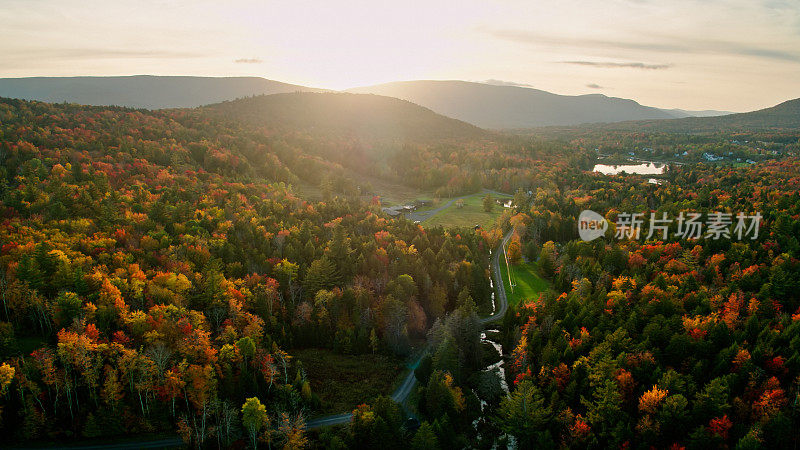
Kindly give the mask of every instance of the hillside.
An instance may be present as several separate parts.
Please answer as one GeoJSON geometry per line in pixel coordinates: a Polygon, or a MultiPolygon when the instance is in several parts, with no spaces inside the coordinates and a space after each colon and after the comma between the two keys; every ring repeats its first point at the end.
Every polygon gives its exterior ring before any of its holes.
{"type": "Polygon", "coordinates": [[[284,83],[257,77],[226,77],[220,78],[208,77],[136,75],[138,76],[105,77],[54,77],[8,78],[0,79],[0,97],[4,97],[43,101],[55,103],[66,102],[90,105],[111,105],[150,109],[194,107],[247,96],[302,91],[323,91],[319,89],[284,83]]]}
{"type": "MultiPolygon", "coordinates": [[[[350,410],[390,388],[413,344],[423,341],[431,325],[450,316],[448,329],[467,329],[468,312],[453,314],[462,298],[469,308],[489,308],[488,258],[483,256],[491,244],[481,233],[452,233],[379,218],[379,206],[360,201],[356,195],[313,204],[298,197],[283,181],[293,181],[289,168],[309,169],[315,159],[298,155],[304,148],[290,148],[263,136],[211,120],[198,109],[153,111],[0,99],[0,268],[3,305],[0,309],[0,448],[111,445],[129,439],[157,439],[124,443],[127,448],[245,448],[237,423],[241,409],[255,408],[283,423],[279,442],[289,448],[305,448],[306,418],[334,408],[350,410]],[[332,377],[354,382],[326,388],[313,381],[332,377]],[[284,166],[280,157],[300,159],[284,166]]],[[[331,172],[320,171],[312,175],[319,181],[331,172]]]]}
{"type": "Polygon", "coordinates": [[[510,129],[557,125],[575,125],[584,123],[607,122],[647,119],[667,119],[677,117],[673,113],[641,105],[635,101],[596,94],[576,96],[559,95],[531,88],[512,86],[502,86],[460,81],[406,81],[351,89],[347,92],[377,94],[401,98],[429,108],[441,114],[468,122],[484,128],[497,129],[510,129]]]}
{"type": "Polygon", "coordinates": [[[736,113],[728,111],[712,110],[694,110],[672,109],[664,109],[662,110],[672,115],[676,118],[695,117],[711,117],[722,116],[726,115],[735,114],[736,113]]]}
{"type": "Polygon", "coordinates": [[[413,141],[471,138],[487,135],[485,131],[467,123],[446,117],[407,101],[376,95],[364,95],[345,93],[289,93],[248,98],[207,106],[204,111],[221,114],[226,118],[241,120],[254,125],[264,125],[271,129],[292,130],[302,130],[321,135],[349,136],[367,140],[378,139],[413,141]]]}
{"type": "Polygon", "coordinates": [[[667,120],[658,120],[636,121],[590,126],[585,128],[600,128],[608,130],[627,131],[638,131],[680,133],[704,133],[742,131],[755,131],[789,129],[800,129],[800,98],[789,100],[772,107],[751,112],[734,114],[716,117],[695,117],[667,120]]]}

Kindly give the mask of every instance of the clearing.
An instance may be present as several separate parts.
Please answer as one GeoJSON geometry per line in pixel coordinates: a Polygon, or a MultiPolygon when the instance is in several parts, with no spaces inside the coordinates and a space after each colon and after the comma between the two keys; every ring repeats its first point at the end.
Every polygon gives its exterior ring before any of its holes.
{"type": "MultiPolygon", "coordinates": [[[[443,200],[445,207],[427,218],[422,223],[427,227],[441,226],[448,227],[472,227],[479,225],[484,228],[491,228],[506,208],[502,205],[495,203],[491,212],[484,211],[483,206],[483,199],[487,193],[483,192],[446,201],[443,200]],[[463,201],[463,206],[459,208],[457,204],[459,200],[463,201]]],[[[491,193],[493,200],[500,199],[509,200],[513,197],[496,193],[491,193]]]]}
{"type": "Polygon", "coordinates": [[[509,282],[508,268],[504,259],[501,254],[500,263],[501,274],[503,278],[509,304],[516,306],[524,299],[536,299],[540,293],[549,290],[549,283],[538,275],[538,266],[536,262],[522,262],[515,265],[511,263],[511,280],[515,285],[512,292],[509,282]]]}
{"type": "Polygon", "coordinates": [[[322,403],[319,415],[352,411],[355,407],[380,395],[391,395],[396,386],[401,382],[405,372],[403,360],[381,355],[364,354],[360,355],[346,355],[338,354],[326,349],[310,348],[293,350],[289,353],[301,362],[305,369],[313,392],[320,397],[322,403]]]}

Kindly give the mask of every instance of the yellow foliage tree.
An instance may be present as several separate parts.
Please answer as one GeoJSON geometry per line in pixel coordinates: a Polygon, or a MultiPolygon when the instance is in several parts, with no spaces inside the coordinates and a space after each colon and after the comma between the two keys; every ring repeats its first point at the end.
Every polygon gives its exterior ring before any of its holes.
{"type": "Polygon", "coordinates": [[[642,395],[639,400],[639,410],[646,413],[651,414],[655,413],[658,407],[668,394],[668,390],[664,389],[659,389],[657,385],[642,395]]]}

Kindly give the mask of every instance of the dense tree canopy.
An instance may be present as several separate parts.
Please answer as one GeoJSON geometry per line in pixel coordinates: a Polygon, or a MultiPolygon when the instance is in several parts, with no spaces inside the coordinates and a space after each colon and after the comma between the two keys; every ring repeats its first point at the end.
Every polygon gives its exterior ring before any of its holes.
{"type": "MultiPolygon", "coordinates": [[[[407,140],[368,137],[260,120],[227,112],[237,106],[155,111],[59,105],[0,99],[0,426],[2,442],[47,441],[171,431],[193,446],[365,447],[486,448],[514,443],[519,447],[605,447],[780,448],[796,444],[800,349],[800,165],[795,156],[799,135],[791,129],[693,135],[603,129],[542,130],[538,138],[476,132],[468,137],[407,140]],[[321,402],[293,351],[316,346],[344,355],[419,355],[414,371],[419,384],[405,404],[397,405],[389,396],[363,400],[345,427],[306,434],[305,418],[320,411],[321,402]],[[495,229],[442,229],[387,217],[365,174],[446,197],[487,188],[516,193],[495,229]],[[688,239],[677,235],[677,223],[668,225],[669,239],[644,234],[634,239],[615,239],[615,223],[628,213],[676,217],[682,212],[761,213],[760,234],[756,239],[688,239]],[[499,330],[484,330],[479,315],[492,309],[489,252],[499,244],[504,230],[514,235],[506,251],[511,263],[530,262],[552,289],[509,309],[499,330]],[[599,156],[621,158],[631,148],[663,161],[678,153],[686,165],[674,165],[654,182],[637,175],[606,176],[588,171],[599,156]],[[577,218],[585,208],[601,213],[611,223],[608,235],[590,242],[578,241],[577,218]],[[698,163],[707,152],[751,161],[736,165],[698,163]],[[322,202],[299,196],[296,184],[318,188],[322,202]]],[[[482,208],[496,208],[488,195],[482,208]]]]}
{"type": "Polygon", "coordinates": [[[638,176],[608,178],[593,175],[566,191],[535,192],[529,213],[532,219],[525,230],[529,246],[541,247],[539,268],[553,281],[555,293],[526,301],[506,323],[518,327],[518,335],[507,330],[507,344],[514,347],[509,372],[515,388],[501,406],[499,419],[503,429],[520,439],[556,447],[682,446],[700,448],[729,446],[787,448],[796,440],[798,384],[800,373],[800,301],[797,233],[800,229],[800,165],[795,161],[782,161],[744,168],[688,166],[670,171],[667,184],[651,186],[638,176]],[[611,235],[591,242],[575,241],[575,230],[561,224],[576,223],[579,208],[602,212],[613,224],[621,212],[669,213],[673,218],[681,211],[762,212],[758,239],[658,239],[618,240],[611,235]],[[519,410],[522,402],[538,405],[528,418],[519,410]]]}
{"type": "Polygon", "coordinates": [[[176,429],[189,443],[229,443],[247,429],[251,437],[279,442],[302,439],[303,417],[319,405],[301,367],[285,349],[315,345],[348,354],[382,351],[405,354],[439,317],[456,308],[460,293],[488,291],[486,235],[423,228],[407,221],[391,221],[381,216],[379,205],[344,196],[313,204],[296,196],[283,182],[297,180],[294,170],[308,170],[308,162],[282,163],[280,157],[298,157],[264,134],[252,134],[209,120],[196,111],[151,112],[3,100],[0,104],[0,204],[3,226],[0,230],[0,358],[2,362],[2,434],[5,439],[61,439],[176,429]],[[264,403],[268,419],[259,425],[254,417],[253,397],[264,403]],[[239,419],[246,398],[248,414],[239,419]]]}

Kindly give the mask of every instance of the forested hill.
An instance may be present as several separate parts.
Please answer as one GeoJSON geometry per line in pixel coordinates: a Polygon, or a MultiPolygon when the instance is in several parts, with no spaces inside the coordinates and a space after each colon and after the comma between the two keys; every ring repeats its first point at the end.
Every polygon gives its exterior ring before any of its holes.
{"type": "MultiPolygon", "coordinates": [[[[112,154],[119,152],[177,168],[200,166],[206,171],[242,179],[258,178],[292,184],[326,185],[333,193],[356,194],[359,186],[374,194],[363,178],[364,174],[400,183],[406,186],[433,191],[440,196],[462,195],[486,187],[509,192],[530,180],[540,167],[552,168],[575,163],[585,155],[572,152],[565,158],[560,145],[533,139],[496,135],[467,124],[438,115],[426,109],[401,100],[369,95],[341,94],[282,94],[275,96],[250,98],[199,108],[148,111],[124,108],[57,104],[0,98],[0,124],[71,129],[78,127],[92,136],[90,149],[101,149],[112,154]]],[[[50,137],[36,136],[35,147],[64,144],[50,137]]],[[[12,128],[2,138],[8,145],[20,139],[22,131],[12,128]]]]}
{"type": "Polygon", "coordinates": [[[52,77],[8,78],[0,79],[0,96],[57,103],[66,102],[90,105],[112,105],[151,109],[193,107],[248,96],[303,91],[323,91],[318,89],[275,81],[257,77],[209,77],[136,75],[138,76],[103,77],[52,77]]]}
{"type": "Polygon", "coordinates": [[[747,131],[800,129],[800,98],[786,101],[775,106],[751,112],[735,114],[717,117],[696,117],[667,120],[634,121],[597,125],[588,125],[582,128],[627,131],[684,133],[707,133],[733,131],[747,131]]]}
{"type": "Polygon", "coordinates": [[[264,125],[271,129],[290,130],[302,130],[325,136],[335,135],[368,139],[418,141],[446,139],[466,139],[488,135],[484,130],[464,122],[440,115],[428,109],[407,101],[376,95],[337,93],[312,93],[297,92],[293,93],[260,96],[230,101],[208,106],[204,110],[221,114],[222,118],[242,120],[253,125],[264,125]]]}
{"type": "Polygon", "coordinates": [[[365,203],[353,194],[319,202],[305,202],[279,181],[329,178],[337,166],[316,156],[344,142],[298,139],[288,144],[244,128],[228,128],[196,109],[150,111],[0,99],[0,340],[0,447],[46,439],[65,445],[72,439],[177,432],[191,448],[232,447],[243,434],[236,423],[245,403],[260,413],[273,446],[299,449],[306,445],[304,418],[324,407],[300,360],[292,358],[291,349],[311,347],[345,355],[405,356],[437,320],[454,311],[476,324],[475,307],[489,307],[488,250],[496,245],[501,232],[454,233],[381,217],[380,202],[365,203]]]}

